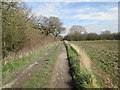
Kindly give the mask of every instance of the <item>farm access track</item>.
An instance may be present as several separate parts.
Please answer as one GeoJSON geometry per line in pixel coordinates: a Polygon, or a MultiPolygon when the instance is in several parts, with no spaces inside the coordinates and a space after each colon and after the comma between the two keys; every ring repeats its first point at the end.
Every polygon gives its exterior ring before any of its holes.
{"type": "Polygon", "coordinates": [[[52,71],[50,81],[48,81],[49,83],[48,85],[44,85],[51,88],[72,88],[72,78],[70,74],[69,64],[68,63],[67,56],[67,52],[65,47],[63,43],[59,43],[61,44],[57,45],[49,50],[49,51],[42,56],[38,58],[35,60],[34,60],[27,65],[21,70],[16,74],[12,76],[9,80],[4,83],[3,84],[3,88],[22,88],[22,87],[24,84],[24,82],[30,79],[38,69],[42,68],[42,64],[55,52],[57,48],[60,48],[61,49],[59,54],[56,60],[55,65],[52,71]]]}

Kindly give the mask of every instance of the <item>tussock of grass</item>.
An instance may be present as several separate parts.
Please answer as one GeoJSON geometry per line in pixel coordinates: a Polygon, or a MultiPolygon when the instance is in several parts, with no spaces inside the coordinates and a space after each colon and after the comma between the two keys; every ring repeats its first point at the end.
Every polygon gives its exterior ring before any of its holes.
{"type": "Polygon", "coordinates": [[[23,88],[46,88],[45,84],[48,83],[49,79],[49,77],[51,74],[52,70],[54,66],[54,64],[58,55],[60,51],[60,47],[58,48],[57,49],[45,62],[44,61],[42,68],[37,71],[36,72],[31,78],[27,81],[26,82],[23,86],[23,88]]]}
{"type": "Polygon", "coordinates": [[[27,57],[20,58],[15,60],[14,61],[3,66],[2,67],[2,76],[3,82],[9,79],[11,75],[17,73],[21,68],[22,70],[22,67],[34,60],[36,60],[38,57],[42,55],[53,47],[57,44],[59,43],[57,43],[55,44],[50,46],[44,49],[32,54],[27,56],[27,57]]]}
{"type": "Polygon", "coordinates": [[[78,53],[74,50],[76,49],[73,49],[70,45],[66,44],[67,49],[68,53],[68,55],[70,66],[72,75],[74,82],[74,84],[75,88],[79,89],[84,88],[98,88],[98,84],[97,86],[96,81],[97,83],[96,78],[93,73],[88,71],[88,72],[82,68],[81,69],[79,62],[81,61],[79,60],[78,59],[78,53]]]}

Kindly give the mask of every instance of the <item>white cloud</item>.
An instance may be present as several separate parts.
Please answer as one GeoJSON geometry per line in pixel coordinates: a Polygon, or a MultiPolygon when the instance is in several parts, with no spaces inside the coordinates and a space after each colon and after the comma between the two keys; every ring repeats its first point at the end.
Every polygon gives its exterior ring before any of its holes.
{"type": "MultiPolygon", "coordinates": [[[[65,9],[64,8],[63,6],[61,10],[60,7],[62,6],[61,3],[45,3],[44,5],[40,5],[39,8],[38,6],[34,12],[37,16],[41,15],[46,16],[56,16],[60,18],[69,19],[81,19],[96,20],[117,20],[118,18],[118,7],[114,7],[110,8],[109,6],[109,8],[105,7],[104,8],[108,10],[105,12],[99,11],[99,8],[85,7],[87,8],[79,8],[75,9],[77,8],[67,9],[69,8],[65,9]],[[78,13],[78,14],[71,16],[66,15],[71,13],[78,13]]],[[[65,3],[63,4],[67,4],[69,3],[65,3]]]]}
{"type": "Polygon", "coordinates": [[[12,2],[10,1],[15,2],[119,2],[119,0],[0,0],[0,1],[7,2],[12,2]]]}
{"type": "Polygon", "coordinates": [[[52,16],[58,16],[59,18],[60,13],[58,11],[57,7],[61,6],[60,5],[59,3],[45,3],[44,5],[40,5],[40,7],[37,7],[35,11],[34,12],[37,16],[41,15],[45,16],[49,16],[47,17],[52,16]]]}
{"type": "MultiPolygon", "coordinates": [[[[88,32],[95,32],[99,33],[104,29],[110,30],[112,32],[117,32],[118,30],[118,7],[108,6],[109,7],[105,6],[104,8],[96,7],[87,7],[81,8],[83,7],[77,8],[73,8],[75,7],[68,9],[70,8],[67,8],[61,7],[68,4],[69,5],[68,3],[43,3],[43,4],[36,8],[34,12],[35,13],[39,16],[39,15],[50,16],[56,16],[60,18],[64,22],[66,20],[67,20],[67,24],[66,22],[65,25],[68,29],[69,28],[73,25],[75,24],[80,25],[82,25],[86,27],[88,32]],[[90,20],[87,22],[78,22],[78,20],[90,20]],[[73,23],[72,21],[73,19],[73,23]],[[91,23],[90,21],[91,19],[91,23]]],[[[67,29],[68,30],[64,33],[68,33],[69,30],[67,29]]]]}
{"type": "Polygon", "coordinates": [[[73,9],[68,12],[75,11],[73,12],[78,12],[78,14],[68,17],[65,18],[69,19],[71,18],[74,19],[81,19],[85,20],[83,19],[94,20],[118,20],[118,7],[106,8],[105,7],[106,11],[100,11],[100,9],[96,8],[92,8],[88,7],[90,8],[86,8],[82,9],[84,8],[78,9],[73,9]]]}
{"type": "Polygon", "coordinates": [[[109,30],[113,33],[114,32],[118,32],[118,23],[116,22],[117,23],[109,22],[111,23],[102,24],[98,23],[94,24],[89,24],[85,25],[86,28],[88,32],[92,32],[101,33],[101,31],[105,30],[109,30]]]}
{"type": "Polygon", "coordinates": [[[114,8],[109,8],[110,11],[114,12],[118,12],[118,7],[112,7],[114,8]]]}
{"type": "Polygon", "coordinates": [[[86,20],[96,20],[92,22],[82,23],[78,23],[81,25],[85,26],[88,32],[93,32],[100,33],[103,29],[110,30],[112,32],[118,32],[118,7],[113,7],[115,8],[108,8],[106,12],[104,12],[97,10],[99,11],[96,10],[95,12],[91,12],[87,14],[82,13],[84,14],[78,14],[71,17],[68,18],[83,20],[81,19],[86,20]]]}
{"type": "MultiPolygon", "coordinates": [[[[12,0],[15,1],[28,2],[119,2],[119,0],[12,0]]],[[[5,1],[7,0],[2,0],[5,1]]]]}
{"type": "Polygon", "coordinates": [[[85,8],[81,8],[73,9],[75,8],[71,9],[64,9],[63,8],[62,13],[66,14],[74,12],[72,13],[81,13],[88,12],[86,13],[93,11],[99,11],[97,10],[99,9],[95,8],[90,7],[92,8],[88,7],[87,7],[85,8]]]}
{"type": "Polygon", "coordinates": [[[117,13],[103,12],[96,12],[92,13],[86,14],[81,14],[73,16],[73,18],[79,19],[83,19],[96,20],[117,20],[118,16],[117,13]]]}

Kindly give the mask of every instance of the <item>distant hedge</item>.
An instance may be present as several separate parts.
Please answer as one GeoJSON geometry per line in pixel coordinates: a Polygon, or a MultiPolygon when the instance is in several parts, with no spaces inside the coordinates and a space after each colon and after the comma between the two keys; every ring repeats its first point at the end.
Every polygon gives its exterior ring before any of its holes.
{"type": "Polygon", "coordinates": [[[64,40],[73,41],[77,41],[90,40],[120,40],[120,32],[118,33],[105,34],[101,34],[91,33],[82,34],[79,32],[73,32],[75,33],[71,33],[65,36],[64,39],[64,40]]]}

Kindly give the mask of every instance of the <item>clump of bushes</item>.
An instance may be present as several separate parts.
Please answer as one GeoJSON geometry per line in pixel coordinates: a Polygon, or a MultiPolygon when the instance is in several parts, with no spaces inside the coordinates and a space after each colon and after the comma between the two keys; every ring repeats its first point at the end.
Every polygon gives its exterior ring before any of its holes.
{"type": "Polygon", "coordinates": [[[4,57],[8,52],[12,51],[16,51],[17,50],[21,47],[22,47],[22,43],[29,38],[30,32],[28,28],[30,28],[33,24],[34,26],[32,19],[29,19],[28,14],[29,16],[29,12],[24,10],[26,9],[21,6],[25,4],[14,2],[2,2],[2,51],[4,57]],[[27,26],[30,24],[31,22],[31,26],[27,26]]]}

